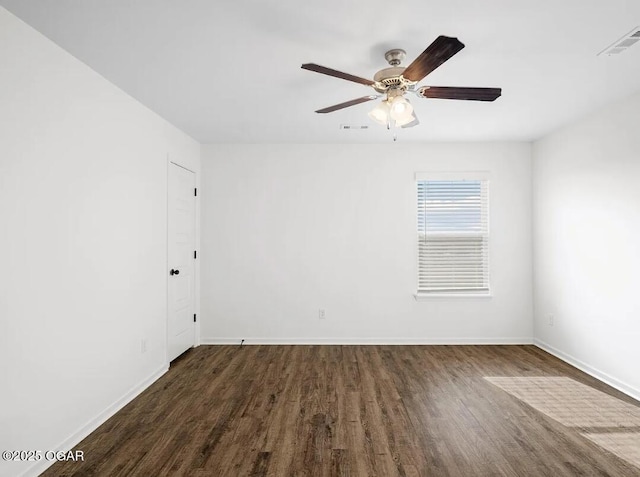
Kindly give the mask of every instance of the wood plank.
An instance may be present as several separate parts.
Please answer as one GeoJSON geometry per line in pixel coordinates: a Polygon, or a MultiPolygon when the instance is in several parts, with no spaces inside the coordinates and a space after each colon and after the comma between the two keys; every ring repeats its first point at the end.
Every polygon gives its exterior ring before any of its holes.
{"type": "Polygon", "coordinates": [[[296,475],[321,476],[568,476],[581,475],[640,476],[640,468],[591,441],[582,434],[605,435],[623,432],[639,434],[636,422],[589,427],[568,427],[488,381],[485,377],[567,377],[637,407],[639,403],[533,346],[200,346],[177,359],[167,373],[77,446],[85,454],[85,462],[59,462],[45,472],[45,476],[93,475],[98,476],[228,475],[271,476],[296,475]]]}

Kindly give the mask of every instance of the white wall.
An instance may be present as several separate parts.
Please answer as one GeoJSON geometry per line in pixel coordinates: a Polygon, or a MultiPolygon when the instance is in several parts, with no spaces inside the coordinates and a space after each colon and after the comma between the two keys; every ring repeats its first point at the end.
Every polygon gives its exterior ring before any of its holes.
{"type": "Polygon", "coordinates": [[[638,112],[640,108],[640,93],[621,101],[535,143],[534,148],[534,242],[535,335],[540,345],[640,399],[640,204],[640,135],[637,131],[638,112]],[[554,315],[553,326],[549,325],[549,313],[554,315]]]}
{"type": "Polygon", "coordinates": [[[239,342],[243,337],[248,342],[340,343],[357,342],[475,343],[532,342],[531,223],[531,174],[530,145],[521,143],[433,144],[424,145],[395,143],[380,145],[203,145],[202,342],[239,342]],[[431,299],[417,303],[413,296],[416,286],[416,207],[414,173],[420,171],[491,171],[491,268],[492,298],[431,299]],[[318,320],[318,309],[326,309],[326,320],[318,320]]]}
{"type": "MultiPolygon", "coordinates": [[[[166,225],[167,155],[197,171],[201,146],[0,7],[0,450],[58,450],[78,439],[140,387],[166,369],[166,225]],[[148,339],[148,352],[141,354],[141,338],[148,339]]],[[[28,468],[29,464],[0,463],[0,476],[16,476],[28,468]]]]}

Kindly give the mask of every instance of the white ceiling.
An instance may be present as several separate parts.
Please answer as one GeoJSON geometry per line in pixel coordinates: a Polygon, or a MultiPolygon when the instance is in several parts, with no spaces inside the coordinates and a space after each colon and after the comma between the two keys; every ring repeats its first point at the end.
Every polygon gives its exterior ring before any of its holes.
{"type": "Polygon", "coordinates": [[[314,110],[373,93],[369,87],[300,69],[301,63],[312,62],[367,78],[386,65],[383,55],[390,47],[407,50],[406,66],[439,35],[458,37],[467,47],[422,81],[420,85],[502,87],[504,95],[493,103],[464,101],[411,99],[421,123],[415,128],[397,131],[399,141],[533,140],[602,105],[640,90],[640,43],[618,56],[595,56],[599,52],[640,23],[640,1],[636,0],[475,0],[413,0],[353,2],[330,0],[310,2],[298,0],[107,0],[0,0],[4,6],[115,84],[202,143],[345,142],[390,142],[392,134],[366,117],[374,101],[320,116],[314,110]],[[341,131],[340,124],[370,126],[367,130],[341,131]]]}

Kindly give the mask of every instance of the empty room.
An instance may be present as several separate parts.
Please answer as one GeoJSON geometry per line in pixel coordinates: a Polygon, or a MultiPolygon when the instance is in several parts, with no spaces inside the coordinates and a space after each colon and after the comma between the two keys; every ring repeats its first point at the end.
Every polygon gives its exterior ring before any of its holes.
{"type": "Polygon", "coordinates": [[[640,133],[640,3],[636,0],[510,2],[506,0],[363,2],[99,0],[0,0],[0,452],[0,477],[65,476],[461,476],[640,476],[640,133]]]}

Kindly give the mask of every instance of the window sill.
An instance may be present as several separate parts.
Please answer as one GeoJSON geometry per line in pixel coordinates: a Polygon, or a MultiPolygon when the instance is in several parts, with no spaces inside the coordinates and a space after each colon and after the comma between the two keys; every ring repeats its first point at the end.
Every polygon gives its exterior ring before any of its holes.
{"type": "Polygon", "coordinates": [[[427,301],[431,299],[442,299],[473,298],[492,298],[492,293],[454,293],[446,294],[442,293],[438,294],[422,294],[416,293],[413,295],[416,301],[427,301]]]}

